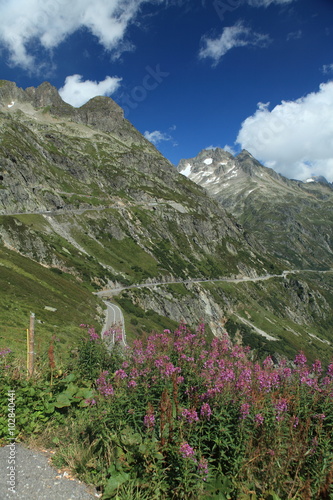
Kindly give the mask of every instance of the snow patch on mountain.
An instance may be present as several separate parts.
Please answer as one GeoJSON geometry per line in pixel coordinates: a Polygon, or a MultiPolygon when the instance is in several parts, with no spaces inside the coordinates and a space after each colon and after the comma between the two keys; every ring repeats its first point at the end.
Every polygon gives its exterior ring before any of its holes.
{"type": "Polygon", "coordinates": [[[208,158],[204,160],[203,163],[205,163],[207,165],[211,165],[213,163],[213,159],[212,158],[208,158]]]}
{"type": "Polygon", "coordinates": [[[191,174],[192,168],[191,164],[189,163],[188,162],[184,170],[180,171],[181,174],[187,177],[191,174]]]}

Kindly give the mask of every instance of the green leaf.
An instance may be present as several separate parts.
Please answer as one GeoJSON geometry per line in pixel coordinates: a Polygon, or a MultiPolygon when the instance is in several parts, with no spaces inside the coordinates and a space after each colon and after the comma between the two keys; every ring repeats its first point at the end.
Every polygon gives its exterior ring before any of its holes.
{"type": "Polygon", "coordinates": [[[92,398],[93,394],[93,390],[88,388],[80,388],[75,395],[76,398],[87,399],[92,398]]]}
{"type": "Polygon", "coordinates": [[[105,499],[110,498],[111,496],[119,487],[130,479],[130,475],[129,474],[122,471],[118,473],[114,468],[114,472],[108,482],[105,489],[103,497],[105,499]]]}
{"type": "Polygon", "coordinates": [[[57,400],[54,404],[55,407],[60,408],[67,407],[71,406],[71,402],[72,402],[69,398],[65,393],[60,393],[62,394],[58,395],[57,400]]]}

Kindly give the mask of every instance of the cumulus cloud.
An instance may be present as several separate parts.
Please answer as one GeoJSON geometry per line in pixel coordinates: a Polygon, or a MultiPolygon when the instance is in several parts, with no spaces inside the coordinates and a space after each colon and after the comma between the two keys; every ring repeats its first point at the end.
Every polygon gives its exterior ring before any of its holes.
{"type": "Polygon", "coordinates": [[[83,81],[81,75],[76,74],[67,77],[64,86],[58,91],[63,100],[75,107],[79,107],[95,96],[109,96],[116,91],[120,84],[121,78],[107,76],[103,81],[99,82],[87,80],[83,81]]]}
{"type": "Polygon", "coordinates": [[[199,52],[199,56],[201,59],[208,58],[212,59],[215,66],[225,54],[230,50],[236,47],[253,46],[266,46],[270,40],[269,35],[254,32],[249,28],[245,26],[242,22],[238,22],[234,26],[226,27],[218,38],[209,38],[206,36],[202,38],[202,47],[199,52]]]}
{"type": "Polygon", "coordinates": [[[333,81],[321,84],[318,92],[313,92],[294,101],[283,101],[270,111],[268,103],[259,103],[257,111],[243,122],[236,141],[243,148],[247,149],[260,161],[287,177],[304,180],[312,175],[324,175],[329,181],[333,182],[333,81]]]}
{"type": "Polygon", "coordinates": [[[0,44],[8,49],[10,56],[10,63],[31,70],[36,68],[36,52],[41,49],[50,51],[56,47],[70,35],[82,28],[89,30],[106,50],[114,51],[119,49],[119,45],[123,40],[128,25],[133,22],[142,4],[152,1],[156,3],[164,0],[94,0],[94,3],[90,0],[57,0],[1,0],[0,44]]]}
{"type": "Polygon", "coordinates": [[[169,135],[160,131],[156,130],[152,132],[146,131],[144,133],[144,137],[155,145],[157,145],[164,141],[168,141],[172,140],[172,137],[169,135]]]}

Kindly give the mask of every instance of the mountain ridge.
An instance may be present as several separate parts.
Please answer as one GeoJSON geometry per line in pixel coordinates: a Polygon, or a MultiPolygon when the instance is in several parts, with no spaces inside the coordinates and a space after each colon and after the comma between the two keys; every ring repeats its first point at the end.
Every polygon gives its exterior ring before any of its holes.
{"type": "Polygon", "coordinates": [[[245,150],[235,157],[229,153],[217,148],[215,151],[203,150],[195,158],[180,161],[178,171],[206,189],[226,210],[233,214],[241,225],[252,234],[274,255],[285,260],[287,264],[298,267],[309,268],[331,267],[333,255],[333,226],[330,215],[333,205],[333,188],[329,183],[315,182],[308,183],[289,179],[262,165],[249,153],[245,150]]]}
{"type": "MultiPolygon", "coordinates": [[[[282,272],[293,264],[271,254],[257,237],[243,227],[239,220],[201,187],[179,174],[166,158],[123,117],[121,109],[108,97],[95,98],[80,108],[74,108],[63,102],[53,87],[46,83],[35,89],[18,89],[15,84],[0,83],[0,269],[5,271],[0,277],[3,292],[0,296],[5,321],[14,321],[18,316],[14,308],[24,311],[36,308],[44,328],[58,328],[66,345],[65,322],[74,331],[74,314],[66,311],[63,300],[58,312],[44,312],[66,287],[66,283],[74,283],[77,301],[82,288],[82,302],[89,304],[87,311],[102,326],[104,322],[101,318],[102,302],[96,297],[87,302],[87,292],[157,281],[178,281],[161,287],[126,289],[114,298],[124,311],[128,341],[152,329],[171,328],[172,322],[184,320],[193,326],[204,320],[211,335],[221,335],[226,329],[242,341],[242,337],[265,352],[293,355],[301,347],[312,355],[331,345],[328,330],[331,324],[329,313],[332,286],[329,273],[322,276],[322,283],[312,275],[282,276],[282,272]],[[46,300],[28,295],[29,286],[39,281],[36,273],[39,265],[45,272],[44,286],[49,292],[46,300]],[[221,277],[254,277],[267,274],[280,275],[268,282],[217,283],[212,280],[221,277]],[[249,328],[249,324],[277,339],[272,343],[249,328]],[[9,298],[16,307],[7,308],[9,298]],[[202,282],[188,282],[193,278],[202,282]]],[[[245,152],[240,158],[246,169],[255,171],[250,158],[245,152]]]]}

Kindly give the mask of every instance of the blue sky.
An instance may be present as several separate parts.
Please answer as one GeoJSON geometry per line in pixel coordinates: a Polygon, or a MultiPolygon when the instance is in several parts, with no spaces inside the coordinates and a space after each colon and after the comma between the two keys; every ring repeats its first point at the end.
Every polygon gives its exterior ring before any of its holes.
{"type": "Polygon", "coordinates": [[[291,178],[305,179],[312,174],[323,175],[333,182],[333,0],[70,0],[0,0],[0,58],[1,78],[15,81],[19,87],[37,86],[47,80],[59,89],[63,99],[77,107],[95,95],[109,95],[124,108],[126,117],[175,165],[180,159],[196,156],[201,149],[212,147],[224,147],[236,153],[245,148],[266,165],[291,178]]]}

